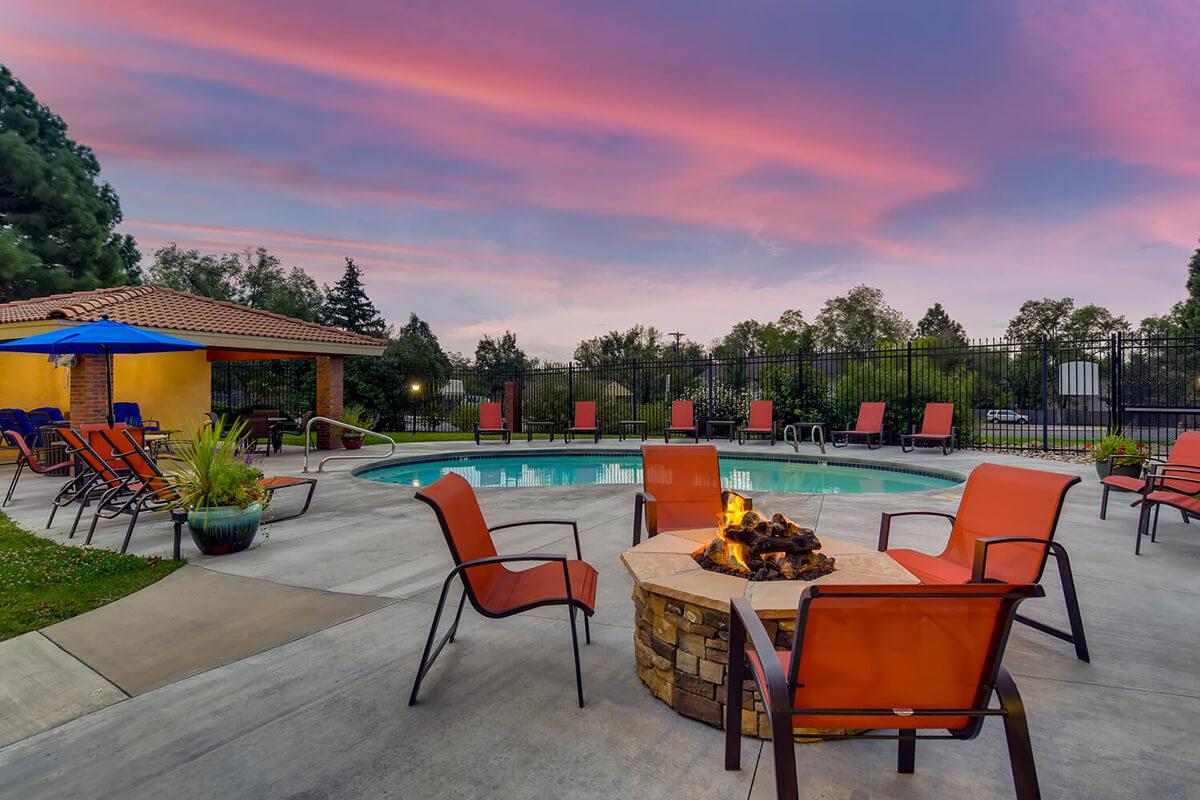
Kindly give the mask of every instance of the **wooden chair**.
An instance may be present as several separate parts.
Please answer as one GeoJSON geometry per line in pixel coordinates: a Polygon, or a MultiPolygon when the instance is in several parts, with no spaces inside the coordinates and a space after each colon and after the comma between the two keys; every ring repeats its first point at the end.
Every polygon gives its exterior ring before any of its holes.
{"type": "Polygon", "coordinates": [[[985,463],[975,468],[967,481],[957,515],[938,512],[919,511],[882,514],[878,547],[927,585],[961,585],[977,580],[1039,584],[1049,555],[1055,556],[1067,608],[1070,633],[1019,615],[1015,619],[1074,645],[1079,660],[1090,661],[1079,605],[1068,554],[1064,546],[1053,539],[1067,491],[1081,480],[1074,475],[985,463]],[[944,552],[936,556],[909,549],[888,549],[893,518],[915,515],[941,516],[953,524],[944,552]],[[982,564],[986,571],[976,576],[973,571],[982,564]]]}
{"type": "Polygon", "coordinates": [[[828,739],[882,739],[899,741],[897,772],[914,773],[917,740],[976,738],[988,716],[1003,718],[1017,799],[1037,800],[1041,797],[1023,702],[1012,678],[1000,664],[1019,602],[1044,595],[1041,586],[997,583],[954,586],[808,586],[800,596],[791,650],[777,651],[747,597],[735,597],[731,603],[727,698],[725,765],[728,770],[740,769],[743,680],[750,677],[761,693],[771,728],[777,798],[799,800],[793,728],[805,728],[805,736],[828,739]],[[998,708],[990,705],[993,693],[998,697],[998,708]]]}
{"type": "Polygon", "coordinates": [[[601,434],[596,417],[596,406],[595,401],[576,401],[575,406],[575,412],[572,426],[563,431],[564,442],[569,442],[577,434],[593,435],[595,443],[599,443],[601,434]]]}
{"type": "Polygon", "coordinates": [[[752,506],[751,500],[731,490],[722,490],[717,449],[712,445],[694,445],[690,446],[642,445],[644,488],[635,495],[633,534],[632,541],[635,546],[641,541],[644,518],[647,537],[675,530],[715,529],[730,497],[738,496],[749,510],[752,506]]]}
{"type": "Polygon", "coordinates": [[[511,440],[511,434],[507,421],[503,419],[501,403],[486,402],[479,405],[479,422],[476,426],[474,434],[475,442],[478,446],[482,435],[498,435],[502,437],[505,444],[509,444],[511,440]]]}
{"type": "Polygon", "coordinates": [[[484,617],[503,618],[541,607],[563,605],[567,607],[574,655],[578,703],[583,708],[584,702],[575,613],[583,612],[586,642],[590,644],[590,627],[588,619],[594,613],[598,572],[582,559],[577,522],[564,519],[541,519],[487,526],[471,486],[461,475],[450,473],[414,495],[434,510],[455,565],[445,580],[409,700],[410,707],[416,703],[421,682],[446,644],[453,642],[466,598],[484,617]],[[499,556],[491,536],[495,531],[527,525],[570,525],[574,536],[576,559],[570,559],[562,555],[535,553],[499,556]],[[438,626],[450,587],[456,578],[462,581],[463,589],[453,623],[446,634],[434,645],[438,626]],[[507,568],[507,563],[545,562],[516,572],[507,568]]]}
{"type": "Polygon", "coordinates": [[[957,429],[953,424],[954,403],[934,403],[926,404],[920,433],[914,425],[912,433],[900,435],[902,452],[911,452],[919,444],[939,445],[944,456],[954,449],[957,436],[957,429]]]}
{"type": "Polygon", "coordinates": [[[677,400],[672,402],[671,411],[671,420],[664,432],[664,442],[668,443],[672,435],[689,436],[694,437],[694,443],[698,443],[698,427],[695,422],[694,413],[694,406],[692,400],[677,400]]]}
{"type": "Polygon", "coordinates": [[[776,443],[776,436],[773,417],[773,400],[753,400],[750,405],[749,414],[749,419],[746,425],[738,429],[738,443],[742,444],[747,437],[756,436],[769,439],[771,447],[776,443]]]}
{"type": "Polygon", "coordinates": [[[860,404],[860,409],[855,425],[847,430],[835,431],[831,432],[831,442],[834,447],[844,447],[851,443],[851,439],[861,440],[867,445],[868,449],[876,449],[882,446],[883,428],[883,421],[887,403],[881,402],[865,402],[860,404]],[[840,436],[841,444],[837,443],[840,436]],[[875,442],[874,448],[871,442],[875,442]]]}

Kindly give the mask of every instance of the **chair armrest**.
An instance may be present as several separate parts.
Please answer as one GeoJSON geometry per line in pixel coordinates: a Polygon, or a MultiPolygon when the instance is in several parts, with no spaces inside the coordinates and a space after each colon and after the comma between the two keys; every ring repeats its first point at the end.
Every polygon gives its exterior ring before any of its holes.
{"type": "Polygon", "coordinates": [[[1195,492],[1200,492],[1200,477],[1187,477],[1163,474],[1152,474],[1147,476],[1147,491],[1152,491],[1157,483],[1159,486],[1167,481],[1189,483],[1196,485],[1195,492]]]}
{"type": "Polygon", "coordinates": [[[632,545],[636,547],[641,541],[643,525],[643,518],[645,521],[645,528],[648,538],[658,535],[656,514],[652,516],[650,512],[657,501],[651,493],[643,490],[636,493],[635,498],[632,545]]]}
{"type": "Polygon", "coordinates": [[[877,550],[883,553],[888,547],[892,519],[896,517],[911,516],[933,516],[944,517],[953,525],[956,520],[956,515],[947,513],[930,511],[911,511],[907,512],[882,512],[877,550]]]}
{"type": "Polygon", "coordinates": [[[971,583],[979,583],[985,581],[988,548],[996,545],[1010,543],[1026,543],[1035,544],[1045,547],[1050,552],[1057,554],[1062,549],[1062,545],[1051,540],[1028,537],[987,537],[976,540],[975,544],[971,583]]]}
{"type": "Polygon", "coordinates": [[[1172,464],[1160,462],[1146,464],[1146,470],[1149,474],[1167,470],[1175,470],[1200,474],[1200,466],[1181,464],[1172,464]]]}
{"type": "MultiPolygon", "coordinates": [[[[758,687],[764,698],[768,716],[773,720],[785,716],[790,717],[792,703],[788,690],[787,677],[777,656],[774,645],[748,599],[744,597],[731,598],[730,617],[731,621],[730,642],[730,662],[735,658],[745,660],[745,645],[748,638],[751,647],[758,655],[763,677],[767,685],[758,687]]],[[[751,668],[750,675],[758,684],[758,673],[751,668]]],[[[741,687],[730,687],[728,691],[740,691],[741,687]]]]}
{"type": "Polygon", "coordinates": [[[523,526],[538,525],[568,525],[572,527],[573,535],[578,559],[582,561],[578,524],[576,520],[570,519],[535,519],[506,523],[487,528],[490,533],[500,530],[523,526]]]}

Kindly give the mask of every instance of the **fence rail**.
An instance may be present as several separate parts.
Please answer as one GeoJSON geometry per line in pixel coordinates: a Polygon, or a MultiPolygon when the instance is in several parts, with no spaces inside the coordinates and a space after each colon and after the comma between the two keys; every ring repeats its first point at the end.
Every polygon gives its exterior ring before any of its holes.
{"type": "MultiPolygon", "coordinates": [[[[1121,430],[1161,455],[1180,432],[1200,425],[1200,338],[1133,338],[1119,334],[1095,340],[1013,342],[993,339],[966,344],[919,341],[866,352],[801,352],[733,358],[668,359],[596,366],[565,364],[503,370],[451,369],[396,375],[383,396],[355,397],[353,385],[347,385],[347,400],[364,404],[378,416],[381,430],[428,432],[470,432],[478,418],[478,402],[503,400],[507,389],[518,396],[512,422],[518,433],[524,421],[551,421],[561,428],[570,421],[574,401],[596,401],[598,423],[606,434],[615,434],[620,420],[643,419],[651,435],[663,432],[673,400],[693,400],[699,426],[710,420],[746,420],[751,399],[772,399],[777,426],[804,421],[826,421],[839,428],[852,421],[861,401],[886,401],[885,441],[896,444],[900,433],[920,425],[925,402],[953,402],[963,446],[986,450],[1026,449],[1078,451],[1107,432],[1121,430]]],[[[213,407],[231,412],[254,406],[277,407],[296,414],[312,408],[316,382],[310,362],[231,362],[214,366],[213,407]]]]}

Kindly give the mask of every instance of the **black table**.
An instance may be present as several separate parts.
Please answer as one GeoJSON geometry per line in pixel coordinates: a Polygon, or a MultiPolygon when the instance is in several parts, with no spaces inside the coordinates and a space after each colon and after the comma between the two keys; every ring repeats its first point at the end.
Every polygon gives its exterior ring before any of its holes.
{"type": "Polygon", "coordinates": [[[708,420],[705,425],[706,435],[706,440],[712,440],[717,429],[723,427],[730,442],[734,441],[737,424],[735,420],[708,420]]]}
{"type": "Polygon", "coordinates": [[[647,438],[647,423],[643,420],[619,420],[618,425],[619,440],[624,441],[627,434],[640,431],[641,439],[644,442],[647,438]]]}
{"type": "Polygon", "coordinates": [[[524,421],[523,424],[526,430],[527,436],[527,442],[532,442],[534,438],[534,434],[536,430],[544,430],[549,432],[549,441],[553,443],[555,435],[555,423],[552,421],[524,421]]]}

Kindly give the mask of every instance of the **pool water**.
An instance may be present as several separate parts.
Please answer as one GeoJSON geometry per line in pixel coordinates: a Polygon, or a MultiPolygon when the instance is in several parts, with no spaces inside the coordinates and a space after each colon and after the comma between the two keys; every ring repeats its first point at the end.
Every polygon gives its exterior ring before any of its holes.
{"type": "MultiPolygon", "coordinates": [[[[642,459],[639,453],[591,453],[578,454],[468,455],[409,460],[364,469],[357,473],[359,477],[377,482],[415,487],[426,486],[450,472],[460,474],[475,488],[565,486],[615,484],[643,484],[642,459]]],[[[722,486],[736,490],[812,494],[897,493],[952,487],[960,482],[951,478],[888,467],[797,459],[749,458],[720,455],[722,486]]]]}

